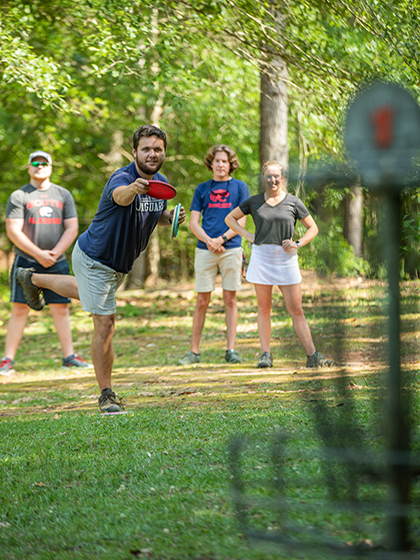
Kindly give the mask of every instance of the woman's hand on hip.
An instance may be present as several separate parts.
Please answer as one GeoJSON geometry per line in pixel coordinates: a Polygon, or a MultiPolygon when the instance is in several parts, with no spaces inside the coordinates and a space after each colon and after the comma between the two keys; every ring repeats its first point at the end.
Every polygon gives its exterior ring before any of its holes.
{"type": "Polygon", "coordinates": [[[291,252],[296,250],[297,252],[298,246],[294,240],[292,239],[285,239],[287,240],[283,240],[282,244],[283,248],[286,252],[291,252]]]}

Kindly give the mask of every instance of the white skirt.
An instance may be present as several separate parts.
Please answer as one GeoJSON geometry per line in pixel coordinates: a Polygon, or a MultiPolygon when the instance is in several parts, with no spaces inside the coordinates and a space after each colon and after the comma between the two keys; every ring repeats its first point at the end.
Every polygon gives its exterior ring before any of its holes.
{"type": "Polygon", "coordinates": [[[247,281],[251,283],[270,285],[291,285],[300,283],[302,279],[299,268],[298,261],[297,250],[290,252],[286,252],[282,246],[273,244],[267,245],[257,245],[253,244],[252,251],[246,277],[247,281]]]}

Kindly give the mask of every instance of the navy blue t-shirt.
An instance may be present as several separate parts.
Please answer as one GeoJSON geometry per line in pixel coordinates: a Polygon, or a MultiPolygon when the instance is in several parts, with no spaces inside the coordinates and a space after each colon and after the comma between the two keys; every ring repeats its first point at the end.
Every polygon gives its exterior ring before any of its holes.
{"type": "MultiPolygon", "coordinates": [[[[117,187],[129,185],[141,176],[138,174],[134,161],[131,164],[118,170],[112,174],[105,187],[100,200],[97,211],[90,226],[78,239],[80,249],[93,259],[106,265],[118,272],[128,273],[131,269],[135,260],[147,246],[150,237],[167,205],[166,201],[153,198],[148,195],[136,195],[132,203],[127,206],[120,206],[113,200],[112,193],[117,187]]],[[[168,181],[161,173],[156,173],[152,179],[166,182],[168,181]]]]}
{"type": "MultiPolygon", "coordinates": [[[[216,181],[212,179],[206,182],[199,184],[195,191],[191,205],[190,210],[202,213],[202,221],[201,225],[205,232],[212,238],[216,238],[224,234],[228,228],[225,222],[225,217],[234,209],[250,196],[248,187],[245,182],[232,178],[227,181],[216,181]]],[[[241,246],[242,238],[238,235],[236,235],[223,244],[226,249],[230,249],[241,246]]],[[[201,249],[207,249],[206,244],[199,239],[197,247],[201,249]]]]}

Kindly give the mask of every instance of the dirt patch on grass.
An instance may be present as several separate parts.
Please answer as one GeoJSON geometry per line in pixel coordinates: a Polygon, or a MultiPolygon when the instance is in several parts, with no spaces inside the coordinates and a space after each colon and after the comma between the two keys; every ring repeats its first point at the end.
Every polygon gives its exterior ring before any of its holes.
{"type": "MultiPolygon", "coordinates": [[[[323,383],[332,387],[343,377],[350,379],[356,387],[366,388],[382,384],[387,361],[387,320],[384,299],[386,288],[385,283],[358,278],[322,278],[312,271],[303,270],[304,307],[317,349],[335,360],[335,367],[322,370],[305,369],[306,356],[295,334],[281,297],[277,295],[273,310],[272,352],[275,366],[267,371],[254,368],[260,351],[257,322],[257,309],[253,286],[245,282],[237,297],[240,313],[237,341],[237,348],[243,359],[243,365],[229,365],[224,361],[225,331],[222,287],[219,281],[213,294],[200,348],[202,363],[187,367],[176,366],[178,359],[188,350],[195,299],[194,283],[162,286],[158,289],[137,290],[118,294],[117,326],[114,338],[115,360],[113,378],[113,388],[124,397],[130,409],[152,404],[172,406],[177,403],[200,405],[235,400],[288,398],[299,393],[316,390],[313,385],[323,383]]],[[[28,412],[53,412],[69,410],[97,410],[98,387],[93,371],[79,370],[65,371],[58,368],[61,363],[59,343],[54,341],[47,313],[33,313],[31,317],[31,331],[27,333],[16,362],[16,373],[8,377],[0,376],[0,401],[3,414],[24,414],[28,412]],[[49,356],[43,349],[48,336],[49,356]]],[[[417,308],[419,282],[412,282],[401,285],[405,303],[402,312],[402,363],[406,371],[418,371],[420,367],[417,345],[420,334],[420,314],[417,308]]],[[[87,358],[92,334],[91,318],[76,305],[71,310],[76,350],[87,358]]],[[[4,341],[6,330],[4,324],[0,331],[4,341]]],[[[2,303],[5,318],[10,311],[2,303]]]]}

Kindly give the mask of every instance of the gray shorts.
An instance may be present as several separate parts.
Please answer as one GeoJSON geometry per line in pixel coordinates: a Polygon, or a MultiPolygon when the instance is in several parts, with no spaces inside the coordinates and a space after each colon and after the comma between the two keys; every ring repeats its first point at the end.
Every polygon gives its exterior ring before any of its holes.
{"type": "Polygon", "coordinates": [[[86,311],[93,314],[102,315],[113,315],[116,311],[116,302],[115,295],[118,288],[123,282],[126,274],[117,272],[102,263],[94,260],[81,250],[77,242],[74,247],[72,255],[72,264],[78,287],[79,295],[82,307],[86,311]]]}

